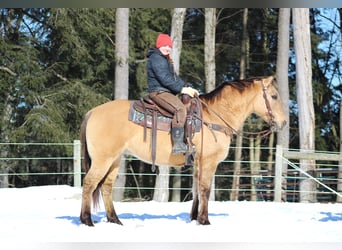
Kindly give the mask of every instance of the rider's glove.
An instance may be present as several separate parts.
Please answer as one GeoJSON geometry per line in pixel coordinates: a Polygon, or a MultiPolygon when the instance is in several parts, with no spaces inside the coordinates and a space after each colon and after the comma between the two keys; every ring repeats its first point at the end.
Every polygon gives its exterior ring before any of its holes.
{"type": "Polygon", "coordinates": [[[191,87],[183,87],[181,91],[182,94],[186,94],[190,96],[190,97],[199,96],[199,92],[195,89],[191,87]]]}

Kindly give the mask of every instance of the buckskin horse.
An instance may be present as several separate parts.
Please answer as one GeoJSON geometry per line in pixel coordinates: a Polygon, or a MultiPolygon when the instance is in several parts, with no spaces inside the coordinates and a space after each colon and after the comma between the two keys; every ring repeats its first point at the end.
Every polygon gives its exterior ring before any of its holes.
{"type": "MultiPolygon", "coordinates": [[[[197,149],[194,160],[193,171],[193,201],[190,216],[191,220],[197,220],[198,224],[206,225],[210,224],[208,216],[208,202],[212,180],[218,164],[227,157],[232,136],[237,132],[249,115],[253,113],[259,116],[270,125],[270,130],[282,129],[286,122],[282,104],[279,94],[275,86],[275,79],[271,76],[225,82],[212,91],[198,97],[202,103],[202,127],[200,133],[195,133],[192,140],[197,149]]],[[[101,193],[108,221],[122,225],[115,211],[112,199],[112,186],[117,176],[121,155],[130,154],[147,163],[152,163],[152,158],[149,140],[143,141],[144,128],[128,119],[131,100],[114,100],[95,107],[86,114],[81,126],[81,138],[83,161],[83,167],[86,172],[83,182],[82,203],[80,217],[81,222],[89,226],[94,226],[91,217],[91,204],[98,204],[101,193]]],[[[157,135],[155,165],[181,167],[185,165],[185,158],[183,154],[173,155],[170,132],[158,130],[157,135]]],[[[147,135],[151,135],[151,128],[146,129],[147,135]]]]}

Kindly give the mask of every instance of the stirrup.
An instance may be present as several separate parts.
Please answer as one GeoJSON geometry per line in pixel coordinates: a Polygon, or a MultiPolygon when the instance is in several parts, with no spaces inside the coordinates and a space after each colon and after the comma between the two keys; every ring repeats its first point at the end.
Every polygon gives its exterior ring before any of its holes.
{"type": "Polygon", "coordinates": [[[185,157],[185,166],[193,166],[194,164],[194,160],[196,152],[196,150],[195,146],[193,146],[191,151],[189,150],[186,152],[185,157]]]}
{"type": "Polygon", "coordinates": [[[172,149],[172,154],[176,154],[175,155],[183,153],[187,153],[188,151],[187,147],[184,143],[182,144],[186,147],[185,148],[181,146],[177,145],[174,145],[172,149]]]}

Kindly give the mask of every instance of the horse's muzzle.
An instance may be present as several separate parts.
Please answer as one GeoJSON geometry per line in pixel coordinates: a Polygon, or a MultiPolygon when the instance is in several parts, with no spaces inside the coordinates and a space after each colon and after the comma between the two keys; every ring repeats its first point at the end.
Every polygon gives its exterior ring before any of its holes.
{"type": "Polygon", "coordinates": [[[278,123],[274,121],[273,121],[270,123],[271,131],[274,132],[281,130],[285,127],[286,123],[287,123],[285,119],[284,121],[278,123]]]}
{"type": "Polygon", "coordinates": [[[279,123],[277,123],[275,122],[274,126],[273,126],[276,131],[282,130],[284,128],[286,124],[286,120],[283,121],[279,123]]]}

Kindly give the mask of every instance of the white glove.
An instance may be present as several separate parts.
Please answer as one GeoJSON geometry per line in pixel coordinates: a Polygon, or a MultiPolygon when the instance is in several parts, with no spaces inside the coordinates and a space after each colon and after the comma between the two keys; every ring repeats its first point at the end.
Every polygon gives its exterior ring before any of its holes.
{"type": "Polygon", "coordinates": [[[199,96],[199,92],[195,89],[191,87],[183,87],[181,91],[182,94],[186,94],[190,96],[190,97],[199,96]]]}

